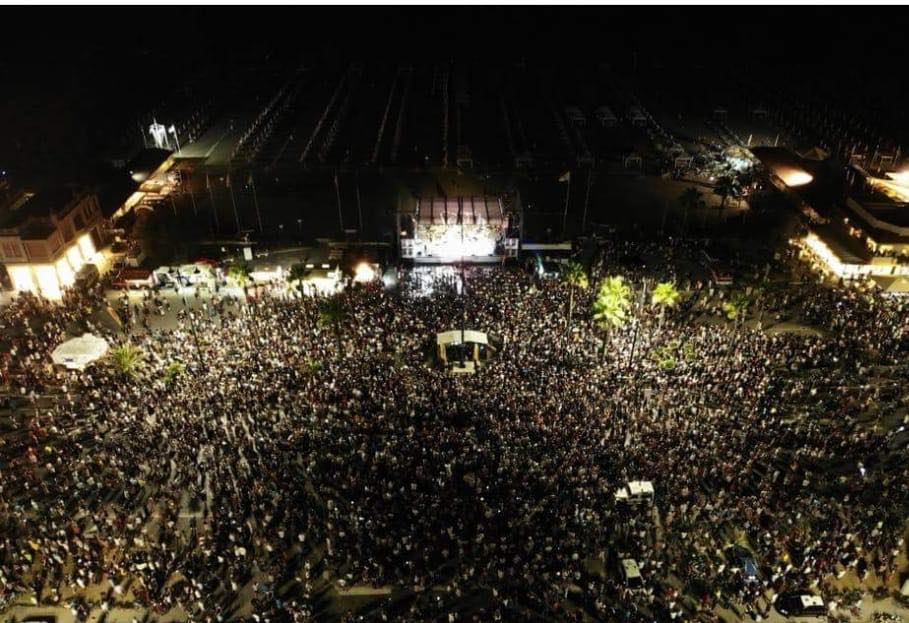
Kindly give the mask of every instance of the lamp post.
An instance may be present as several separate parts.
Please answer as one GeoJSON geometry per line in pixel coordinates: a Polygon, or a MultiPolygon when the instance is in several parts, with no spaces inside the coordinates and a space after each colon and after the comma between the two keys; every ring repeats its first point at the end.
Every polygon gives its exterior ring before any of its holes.
{"type": "Polygon", "coordinates": [[[631,366],[633,361],[637,342],[640,321],[639,317],[643,310],[645,303],[647,287],[647,279],[645,278],[642,284],[641,295],[637,305],[637,312],[635,318],[633,319],[634,327],[632,345],[629,358],[626,365],[626,369],[631,366]]]}
{"type": "Polygon", "coordinates": [[[466,343],[465,344],[466,326],[466,284],[464,260],[464,234],[463,211],[463,203],[459,197],[459,213],[461,244],[461,258],[460,262],[461,276],[461,292],[462,308],[461,331],[461,363],[462,369],[465,365],[466,343]]]}
{"type": "Polygon", "coordinates": [[[187,191],[190,197],[193,208],[194,216],[198,217],[198,211],[192,188],[192,184],[191,180],[184,180],[183,184],[187,191]]]}
{"type": "Polygon", "coordinates": [[[192,333],[198,359],[201,369],[205,368],[204,360],[199,342],[194,319],[192,309],[187,307],[187,301],[184,296],[182,299],[184,310],[185,310],[190,321],[191,333],[192,333]]]}

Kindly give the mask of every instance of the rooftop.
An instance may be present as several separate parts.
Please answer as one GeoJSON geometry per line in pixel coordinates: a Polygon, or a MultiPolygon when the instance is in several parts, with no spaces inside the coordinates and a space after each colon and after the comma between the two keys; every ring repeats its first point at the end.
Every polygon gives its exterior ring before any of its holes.
{"type": "Polygon", "coordinates": [[[66,210],[79,196],[73,189],[65,187],[58,187],[32,194],[24,191],[19,193],[0,208],[0,228],[15,228],[20,227],[31,219],[46,219],[64,214],[66,210]]]}
{"type": "Polygon", "coordinates": [[[154,174],[159,168],[172,154],[169,150],[149,148],[141,151],[128,163],[126,168],[134,181],[138,183],[143,182],[154,174]]]}

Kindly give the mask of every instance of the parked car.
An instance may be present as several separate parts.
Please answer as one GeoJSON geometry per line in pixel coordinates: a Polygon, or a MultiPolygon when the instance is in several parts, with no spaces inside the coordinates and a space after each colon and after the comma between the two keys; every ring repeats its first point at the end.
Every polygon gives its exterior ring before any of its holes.
{"type": "Polygon", "coordinates": [[[725,554],[728,561],[733,567],[740,570],[746,582],[755,582],[759,581],[759,569],[754,559],[754,555],[747,549],[738,545],[733,545],[725,549],[725,554]]]}
{"type": "Polygon", "coordinates": [[[652,481],[629,481],[626,485],[617,489],[614,495],[616,502],[620,504],[627,504],[632,506],[639,505],[652,505],[654,500],[654,489],[652,481]]]}
{"type": "Polygon", "coordinates": [[[793,591],[795,592],[782,593],[775,602],[775,606],[778,612],[787,617],[824,617],[828,613],[824,602],[822,598],[808,591],[793,591]]]}
{"type": "Polygon", "coordinates": [[[633,589],[643,588],[644,585],[642,576],[638,565],[634,559],[621,559],[619,563],[619,569],[622,579],[626,586],[633,589]]]}

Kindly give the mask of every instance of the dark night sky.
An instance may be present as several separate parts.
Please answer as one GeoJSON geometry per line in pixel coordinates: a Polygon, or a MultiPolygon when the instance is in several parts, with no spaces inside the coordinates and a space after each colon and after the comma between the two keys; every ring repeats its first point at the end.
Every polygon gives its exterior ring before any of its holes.
{"type": "Polygon", "coordinates": [[[901,8],[671,7],[271,7],[127,7],[9,7],[4,10],[6,30],[0,42],[0,82],[7,97],[0,103],[0,164],[13,169],[29,154],[43,153],[44,161],[89,160],[119,131],[121,135],[163,98],[179,89],[199,93],[237,74],[236,67],[262,62],[270,52],[269,66],[291,65],[301,58],[413,60],[462,58],[504,61],[525,57],[530,63],[544,62],[557,68],[565,64],[629,63],[633,51],[641,62],[686,63],[748,67],[765,63],[789,80],[800,66],[829,75],[844,88],[854,88],[851,75],[888,74],[905,64],[907,54],[901,40],[907,20],[901,8]]]}

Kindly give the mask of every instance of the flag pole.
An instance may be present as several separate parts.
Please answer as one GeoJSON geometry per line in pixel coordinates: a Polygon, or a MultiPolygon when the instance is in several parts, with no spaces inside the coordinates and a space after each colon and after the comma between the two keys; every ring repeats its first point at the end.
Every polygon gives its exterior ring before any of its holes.
{"type": "Polygon", "coordinates": [[[241,226],[237,207],[232,187],[230,180],[230,171],[228,171],[226,179],[226,185],[229,191],[230,196],[234,213],[237,231],[237,234],[239,234],[241,230],[241,226]]]}
{"type": "Polygon", "coordinates": [[[210,182],[209,174],[210,173],[206,172],[206,186],[208,190],[212,206],[212,210],[213,214],[216,232],[220,232],[220,224],[217,212],[217,209],[214,198],[213,189],[210,182]]]}
{"type": "Polygon", "coordinates": [[[183,185],[188,191],[189,195],[190,195],[194,213],[194,216],[198,217],[198,211],[194,196],[193,190],[192,189],[192,185],[191,181],[184,180],[183,185]]]}
{"type": "Polygon", "coordinates": [[[360,192],[358,170],[358,168],[355,172],[356,194],[359,226],[358,235],[358,239],[362,240],[362,231],[363,227],[362,214],[360,192]]]}
{"type": "Polygon", "coordinates": [[[563,222],[562,233],[563,237],[565,236],[567,227],[567,221],[571,184],[571,175],[570,171],[566,174],[567,178],[567,185],[565,203],[564,211],[563,216],[563,222]]]}
{"type": "Polygon", "coordinates": [[[593,178],[592,167],[588,168],[588,177],[585,197],[584,204],[584,208],[582,220],[581,234],[585,233],[586,227],[586,223],[590,193],[593,182],[593,178]]]}
{"type": "Polygon", "coordinates": [[[250,172],[249,180],[251,185],[256,212],[260,235],[262,235],[264,231],[262,221],[259,205],[257,198],[257,193],[254,181],[253,173],[250,172]]]}
{"type": "Polygon", "coordinates": [[[342,235],[344,234],[344,227],[342,209],[340,192],[339,188],[339,184],[338,173],[336,169],[334,177],[334,182],[336,193],[336,197],[338,209],[339,223],[342,235]]]}

